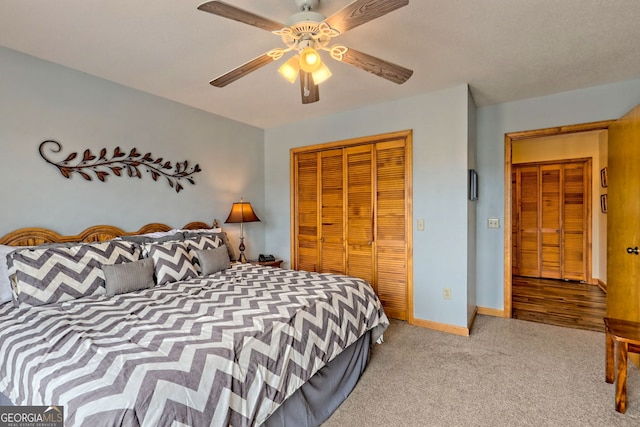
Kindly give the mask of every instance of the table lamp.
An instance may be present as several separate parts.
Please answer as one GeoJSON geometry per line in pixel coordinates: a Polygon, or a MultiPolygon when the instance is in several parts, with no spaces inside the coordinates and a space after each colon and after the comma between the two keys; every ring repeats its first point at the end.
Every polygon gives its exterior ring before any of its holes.
{"type": "Polygon", "coordinates": [[[239,250],[240,251],[238,261],[244,263],[248,262],[244,253],[245,249],[243,230],[243,224],[246,222],[253,222],[260,221],[253,210],[251,204],[248,202],[244,202],[242,198],[240,202],[233,203],[230,214],[224,223],[240,223],[241,231],[239,250]]]}

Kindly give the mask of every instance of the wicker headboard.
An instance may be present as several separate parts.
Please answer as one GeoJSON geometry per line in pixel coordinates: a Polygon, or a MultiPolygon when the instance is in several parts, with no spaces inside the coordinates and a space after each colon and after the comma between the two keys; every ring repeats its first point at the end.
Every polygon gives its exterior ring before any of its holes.
{"type": "MultiPolygon", "coordinates": [[[[173,227],[160,223],[152,223],[144,226],[137,231],[133,232],[127,232],[117,227],[108,225],[98,225],[90,227],[77,235],[65,236],[61,235],[54,231],[44,228],[22,228],[9,233],[0,238],[0,244],[11,246],[31,246],[46,243],[79,242],[93,242],[109,240],[119,236],[130,235],[136,235],[154,232],[170,231],[173,227]]],[[[190,222],[181,228],[190,230],[211,228],[211,226],[203,222],[190,222]]]]}

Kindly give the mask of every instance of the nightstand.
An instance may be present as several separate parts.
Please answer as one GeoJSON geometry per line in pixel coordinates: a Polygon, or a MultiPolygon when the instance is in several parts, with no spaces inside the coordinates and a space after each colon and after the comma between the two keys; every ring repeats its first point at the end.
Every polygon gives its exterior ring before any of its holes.
{"type": "Polygon", "coordinates": [[[253,259],[255,260],[248,260],[248,263],[256,265],[266,266],[280,268],[283,261],[284,260],[278,259],[277,259],[273,261],[260,261],[253,259]]]}

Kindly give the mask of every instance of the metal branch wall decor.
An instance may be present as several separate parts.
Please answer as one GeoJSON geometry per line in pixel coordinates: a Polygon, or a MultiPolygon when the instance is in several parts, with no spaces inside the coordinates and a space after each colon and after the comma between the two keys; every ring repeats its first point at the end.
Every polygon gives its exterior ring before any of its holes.
{"type": "Polygon", "coordinates": [[[193,175],[201,170],[198,164],[190,167],[188,160],[173,163],[162,158],[154,158],[151,153],[142,154],[135,148],[131,149],[128,154],[119,147],[114,148],[113,154],[109,156],[106,148],[102,148],[98,155],[93,154],[90,149],[86,149],[80,158],[78,152],[71,153],[63,161],[55,162],[47,157],[44,152],[45,146],[49,145],[49,152],[58,153],[62,150],[61,144],[54,140],[46,140],[40,144],[39,151],[42,158],[48,163],[57,167],[62,175],[66,178],[70,178],[72,173],[76,173],[89,182],[93,180],[92,174],[100,181],[104,182],[111,173],[116,176],[121,176],[125,174],[129,177],[142,178],[141,168],[149,173],[155,182],[160,178],[165,178],[172,189],[179,193],[183,188],[183,179],[195,186],[193,175]]]}

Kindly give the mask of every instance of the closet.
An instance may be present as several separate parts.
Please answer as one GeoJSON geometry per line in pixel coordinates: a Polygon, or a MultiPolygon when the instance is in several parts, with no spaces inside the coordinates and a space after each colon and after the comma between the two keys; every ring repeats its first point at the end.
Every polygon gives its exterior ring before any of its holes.
{"type": "Polygon", "coordinates": [[[291,150],[292,216],[292,268],[300,270],[345,274],[361,278],[369,282],[379,297],[388,316],[410,321],[412,312],[411,277],[411,132],[406,131],[291,150]]]}
{"type": "Polygon", "coordinates": [[[573,280],[586,282],[590,280],[589,274],[591,213],[590,209],[591,159],[575,159],[564,162],[549,162],[530,164],[513,164],[512,169],[512,242],[513,248],[512,269],[513,275],[532,277],[573,280]]]}

